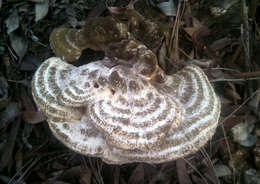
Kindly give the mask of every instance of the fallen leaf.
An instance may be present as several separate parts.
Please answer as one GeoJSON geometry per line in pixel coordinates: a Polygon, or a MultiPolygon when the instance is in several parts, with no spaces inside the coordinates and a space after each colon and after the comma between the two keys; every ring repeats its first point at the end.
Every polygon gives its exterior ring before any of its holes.
{"type": "Polygon", "coordinates": [[[246,122],[245,122],[238,124],[231,129],[233,137],[233,140],[241,145],[246,147],[250,147],[254,145],[256,143],[257,137],[251,134],[255,126],[254,124],[250,124],[246,122]]]}
{"type": "Polygon", "coordinates": [[[0,129],[6,127],[8,123],[14,120],[20,113],[20,111],[17,103],[13,102],[11,102],[6,108],[3,112],[0,112],[0,129]]]}
{"type": "Polygon", "coordinates": [[[215,51],[223,49],[229,45],[233,43],[231,42],[233,42],[231,38],[227,37],[226,37],[219,39],[213,42],[210,46],[210,48],[214,50],[215,51]]]}
{"type": "Polygon", "coordinates": [[[39,62],[40,60],[41,59],[36,56],[26,55],[21,62],[20,69],[20,71],[24,71],[29,72],[27,71],[31,72],[34,71],[39,67],[41,63],[39,62]]]}
{"type": "Polygon", "coordinates": [[[35,18],[35,22],[37,22],[42,19],[47,15],[49,8],[49,0],[46,0],[42,3],[36,3],[35,6],[35,14],[36,14],[35,18]]]}
{"type": "Polygon", "coordinates": [[[198,20],[194,17],[191,17],[192,22],[191,25],[193,26],[183,28],[186,33],[191,37],[193,37],[193,34],[202,27],[203,27],[203,24],[198,20]]]}
{"type": "Polygon", "coordinates": [[[21,96],[23,104],[26,110],[22,112],[22,119],[23,121],[31,124],[35,124],[43,121],[47,119],[46,118],[41,112],[35,110],[37,109],[35,108],[31,98],[28,96],[24,87],[22,87],[21,90],[21,96]]]}
{"type": "Polygon", "coordinates": [[[176,10],[173,0],[169,0],[168,2],[162,2],[157,4],[157,7],[167,16],[176,16],[177,12],[176,14],[176,10]]]}
{"type": "Polygon", "coordinates": [[[65,9],[66,14],[68,19],[69,24],[74,28],[77,26],[78,26],[78,22],[76,16],[77,18],[76,12],[73,6],[69,5],[67,5],[65,9]]]}
{"type": "Polygon", "coordinates": [[[223,164],[218,164],[214,165],[214,170],[217,177],[230,176],[232,173],[229,167],[223,164]]]}
{"type": "Polygon", "coordinates": [[[208,36],[210,31],[208,27],[204,26],[202,26],[198,28],[193,32],[192,37],[193,43],[194,43],[196,47],[200,48],[204,47],[202,46],[206,44],[203,43],[206,36],[208,36]]]}
{"type": "Polygon", "coordinates": [[[18,116],[12,123],[11,131],[6,144],[5,145],[5,149],[4,147],[3,151],[0,156],[0,171],[1,171],[10,164],[11,164],[12,155],[15,144],[16,139],[20,125],[21,120],[20,119],[18,116]]]}
{"type": "Polygon", "coordinates": [[[244,172],[244,176],[245,184],[260,184],[260,176],[259,172],[254,169],[251,168],[249,169],[244,172]]]}
{"type": "Polygon", "coordinates": [[[9,34],[16,30],[19,26],[19,17],[16,9],[12,9],[7,19],[4,21],[6,25],[7,29],[7,33],[9,34]]]}
{"type": "Polygon", "coordinates": [[[206,168],[206,172],[204,172],[205,177],[209,179],[208,180],[212,181],[209,183],[218,184],[220,183],[218,178],[217,177],[213,167],[211,166],[210,166],[206,168]]]}
{"type": "Polygon", "coordinates": [[[13,32],[9,34],[9,38],[10,38],[11,45],[14,50],[19,57],[19,61],[21,61],[25,54],[26,54],[28,46],[28,42],[25,36],[23,35],[25,34],[21,35],[17,35],[17,34],[13,32]]]}

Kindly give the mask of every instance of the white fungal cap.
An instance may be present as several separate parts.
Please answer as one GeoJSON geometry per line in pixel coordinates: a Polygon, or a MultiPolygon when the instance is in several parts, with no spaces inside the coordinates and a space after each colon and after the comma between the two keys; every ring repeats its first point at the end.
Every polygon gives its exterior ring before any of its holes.
{"type": "Polygon", "coordinates": [[[56,137],[67,146],[80,153],[87,155],[101,157],[106,163],[120,164],[134,162],[161,163],[183,157],[200,149],[213,135],[217,126],[220,110],[220,102],[203,71],[197,66],[191,65],[171,76],[164,75],[160,82],[150,80],[138,73],[138,68],[124,65],[119,65],[109,68],[107,64],[108,58],[78,67],[70,65],[57,58],[50,58],[41,65],[35,74],[32,87],[34,99],[40,110],[44,112],[48,118],[49,126],[56,137]]]}
{"type": "Polygon", "coordinates": [[[58,97],[61,93],[62,89],[68,87],[66,82],[71,71],[75,67],[66,63],[57,58],[52,57],[47,60],[39,67],[34,76],[32,82],[32,93],[35,101],[39,108],[47,117],[51,117],[52,120],[57,121],[63,121],[67,119],[69,120],[76,119],[80,119],[83,111],[79,108],[71,108],[66,106],[59,102],[58,97]]]}
{"type": "Polygon", "coordinates": [[[183,157],[191,153],[198,151],[214,134],[217,126],[220,113],[220,102],[203,71],[197,66],[192,65],[184,68],[183,70],[172,76],[168,76],[166,83],[168,89],[172,89],[173,94],[169,93],[174,98],[180,99],[183,108],[182,121],[177,127],[172,128],[167,134],[163,143],[147,151],[125,150],[116,149],[114,152],[123,158],[125,154],[130,161],[159,163],[183,157]]]}

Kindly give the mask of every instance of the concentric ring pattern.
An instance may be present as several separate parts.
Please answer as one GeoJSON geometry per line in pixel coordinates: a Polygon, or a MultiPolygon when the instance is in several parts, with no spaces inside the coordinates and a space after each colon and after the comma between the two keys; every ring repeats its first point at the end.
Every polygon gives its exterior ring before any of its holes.
{"type": "Polygon", "coordinates": [[[56,137],[66,145],[77,152],[87,155],[100,157],[107,163],[121,164],[135,162],[160,163],[176,159],[197,151],[212,137],[217,126],[220,112],[220,102],[206,76],[198,66],[190,65],[173,75],[162,75],[163,79],[159,82],[153,79],[148,79],[137,71],[141,61],[137,61],[135,66],[121,65],[110,66],[108,58],[78,67],[66,63],[58,58],[50,58],[43,63],[35,73],[32,84],[34,99],[40,110],[47,116],[50,128],[56,137]]]}

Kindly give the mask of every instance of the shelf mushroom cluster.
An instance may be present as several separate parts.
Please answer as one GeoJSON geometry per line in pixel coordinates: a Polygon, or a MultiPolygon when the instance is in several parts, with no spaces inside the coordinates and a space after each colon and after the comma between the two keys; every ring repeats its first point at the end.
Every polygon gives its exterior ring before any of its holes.
{"type": "Polygon", "coordinates": [[[217,126],[220,113],[220,102],[202,69],[194,65],[187,66],[173,75],[166,75],[157,64],[156,56],[142,44],[132,50],[138,54],[134,61],[124,63],[112,61],[110,57],[77,67],[67,63],[57,57],[50,58],[43,62],[34,75],[32,83],[32,90],[34,99],[38,107],[48,118],[48,124],[54,135],[69,148],[84,155],[99,157],[107,163],[116,164],[121,164],[135,162],[158,163],[170,161],[198,151],[214,134],[217,126]]]}

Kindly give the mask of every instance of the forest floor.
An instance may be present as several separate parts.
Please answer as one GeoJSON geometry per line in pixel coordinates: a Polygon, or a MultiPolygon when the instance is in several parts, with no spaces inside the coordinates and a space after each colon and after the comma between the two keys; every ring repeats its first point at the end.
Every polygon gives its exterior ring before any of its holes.
{"type": "MultiPolygon", "coordinates": [[[[167,34],[162,36],[162,44],[155,51],[159,60],[159,64],[168,73],[174,72],[180,65],[184,65],[190,62],[203,68],[221,101],[221,115],[217,132],[210,142],[198,152],[177,160],[161,164],[136,163],[120,165],[109,165],[97,158],[93,158],[81,155],[70,150],[57,140],[50,131],[44,115],[38,111],[32,97],[31,82],[34,73],[43,61],[50,57],[55,55],[49,44],[49,35],[56,28],[62,26],[66,27],[79,28],[87,24],[90,19],[97,17],[108,16],[128,5],[128,1],[118,0],[104,1],[84,0],[65,0],[61,1],[51,0],[30,0],[26,1],[16,0],[0,1],[0,149],[0,183],[11,184],[33,183],[52,184],[79,184],[102,183],[127,184],[143,183],[156,184],[160,183],[199,184],[260,184],[260,127],[259,123],[260,109],[260,70],[259,66],[260,50],[260,3],[256,0],[252,0],[248,3],[244,0],[223,0],[217,1],[191,0],[161,4],[162,1],[134,1],[134,8],[148,20],[158,22],[167,28],[167,34]],[[164,43],[171,43],[163,47],[164,43]]],[[[104,53],[87,49],[79,60],[87,59],[93,61],[103,57],[104,53]]]]}

